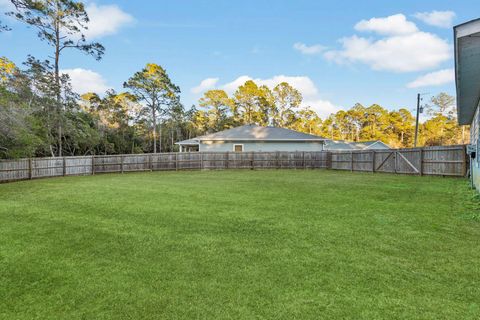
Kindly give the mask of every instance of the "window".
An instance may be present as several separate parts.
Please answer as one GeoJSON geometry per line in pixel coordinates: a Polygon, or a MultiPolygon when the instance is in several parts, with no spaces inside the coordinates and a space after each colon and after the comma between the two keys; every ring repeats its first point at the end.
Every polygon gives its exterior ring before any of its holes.
{"type": "Polygon", "coordinates": [[[243,144],[234,144],[233,149],[234,152],[243,152],[243,144]]]}

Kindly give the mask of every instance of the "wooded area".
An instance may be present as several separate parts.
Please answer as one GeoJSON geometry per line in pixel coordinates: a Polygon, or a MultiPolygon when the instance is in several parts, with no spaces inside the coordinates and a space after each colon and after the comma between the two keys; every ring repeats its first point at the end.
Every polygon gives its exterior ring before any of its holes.
{"type": "Polygon", "coordinates": [[[326,169],[390,173],[424,175],[457,176],[465,176],[468,168],[465,146],[453,146],[449,147],[435,147],[389,150],[320,152],[206,152],[121,155],[71,157],[35,158],[12,160],[0,160],[0,182],[40,178],[79,175],[91,175],[105,173],[119,173],[141,171],[213,170],[238,169],[326,169]]]}
{"type": "MultiPolygon", "coordinates": [[[[68,75],[61,72],[62,55],[68,50],[78,50],[100,61],[106,50],[100,43],[87,41],[84,36],[85,27],[88,17],[82,2],[62,0],[43,2],[20,0],[11,0],[17,9],[9,15],[38,31],[38,37],[52,48],[45,54],[53,60],[45,60],[30,56],[21,68],[5,57],[0,58],[0,158],[11,158],[57,156],[71,156],[173,152],[178,150],[177,141],[246,124],[271,125],[322,136],[329,139],[355,141],[380,140],[395,148],[413,147],[415,122],[409,107],[392,110],[376,104],[366,107],[359,103],[348,110],[338,112],[322,120],[311,106],[305,105],[301,93],[285,81],[270,88],[250,80],[239,86],[234,93],[230,94],[223,90],[212,90],[205,92],[197,105],[187,109],[180,101],[180,88],[173,82],[165,69],[156,63],[149,63],[124,82],[124,92],[109,91],[96,93],[74,92],[68,75]]],[[[420,125],[419,146],[468,144],[468,128],[457,126],[454,97],[441,92],[425,104],[426,120],[420,125]]]]}

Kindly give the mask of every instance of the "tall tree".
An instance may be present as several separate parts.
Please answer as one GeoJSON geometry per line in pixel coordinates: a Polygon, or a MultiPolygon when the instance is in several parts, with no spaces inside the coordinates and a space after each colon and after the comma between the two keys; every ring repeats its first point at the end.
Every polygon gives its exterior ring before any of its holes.
{"type": "Polygon", "coordinates": [[[387,110],[376,104],[373,105],[365,109],[365,118],[364,127],[361,133],[361,139],[366,140],[385,140],[385,130],[388,125],[388,114],[387,110]]]}
{"type": "Polygon", "coordinates": [[[269,125],[274,102],[272,93],[268,87],[264,86],[258,86],[254,81],[250,80],[238,88],[234,95],[235,103],[237,111],[241,116],[243,124],[248,124],[269,125]]]}
{"type": "Polygon", "coordinates": [[[304,132],[310,134],[319,135],[322,133],[320,132],[322,121],[316,112],[310,108],[305,108],[298,111],[295,117],[295,121],[291,124],[290,128],[297,131],[304,132]]]}
{"type": "Polygon", "coordinates": [[[442,92],[437,95],[431,98],[430,103],[428,103],[426,107],[428,115],[435,116],[442,115],[450,119],[456,119],[456,112],[455,97],[451,96],[444,92],[442,92]]]}
{"type": "MultiPolygon", "coordinates": [[[[55,91],[57,99],[57,111],[59,114],[63,112],[63,108],[61,102],[61,88],[60,59],[62,52],[66,49],[76,49],[99,60],[100,60],[104,52],[104,48],[101,44],[94,42],[88,43],[85,38],[84,31],[89,28],[87,26],[89,19],[82,2],[70,0],[11,0],[18,11],[8,13],[13,17],[34,27],[38,30],[38,37],[53,48],[53,55],[50,57],[54,59],[55,91]]],[[[62,157],[62,121],[57,122],[58,138],[58,155],[62,157]]],[[[58,119],[62,119],[59,115],[58,119]]]]}
{"type": "Polygon", "coordinates": [[[205,114],[204,117],[207,118],[207,127],[215,132],[223,130],[227,127],[227,123],[228,113],[234,111],[233,108],[234,102],[228,95],[224,90],[210,90],[205,92],[203,97],[199,101],[199,106],[205,110],[205,114]]]}
{"type": "Polygon", "coordinates": [[[295,119],[295,114],[302,102],[302,96],[300,92],[289,84],[284,81],[276,86],[273,90],[274,104],[274,108],[272,117],[274,126],[283,127],[289,127],[295,119]]]}
{"type": "Polygon", "coordinates": [[[402,108],[397,111],[390,111],[388,115],[389,126],[387,130],[391,136],[389,138],[389,145],[397,147],[408,147],[413,146],[414,124],[415,119],[411,113],[405,108],[402,108]]]}
{"type": "Polygon", "coordinates": [[[0,57],[0,83],[5,82],[8,78],[14,74],[14,72],[18,70],[15,64],[11,61],[5,57],[0,57]]]}
{"type": "Polygon", "coordinates": [[[234,95],[236,105],[239,111],[242,115],[242,119],[244,123],[249,124],[253,124],[258,122],[257,116],[258,106],[258,93],[259,89],[257,85],[254,81],[249,80],[243,85],[238,88],[234,95]]]}
{"type": "Polygon", "coordinates": [[[142,113],[143,114],[148,117],[152,124],[153,153],[157,153],[157,123],[158,117],[162,116],[169,108],[177,104],[179,100],[180,89],[170,79],[166,71],[160,65],[149,63],[142,70],[135,73],[128,81],[124,83],[124,87],[130,89],[139,101],[146,103],[142,113]]]}
{"type": "Polygon", "coordinates": [[[421,139],[425,145],[438,145],[453,144],[466,143],[465,132],[465,126],[460,127],[457,122],[455,98],[443,92],[431,98],[431,101],[426,106],[428,114],[432,116],[421,126],[421,139]]]}
{"type": "Polygon", "coordinates": [[[362,104],[358,103],[356,103],[352,108],[348,110],[348,117],[350,120],[352,124],[352,131],[353,129],[351,140],[354,141],[360,141],[360,133],[364,125],[365,119],[365,108],[362,104]]]}

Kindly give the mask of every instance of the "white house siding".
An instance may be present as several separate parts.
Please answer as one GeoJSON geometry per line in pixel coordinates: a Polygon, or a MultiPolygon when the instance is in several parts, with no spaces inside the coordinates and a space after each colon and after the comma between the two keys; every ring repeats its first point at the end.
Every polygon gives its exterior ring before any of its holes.
{"type": "Polygon", "coordinates": [[[265,151],[263,152],[282,151],[323,151],[323,142],[254,142],[243,141],[233,142],[209,141],[205,141],[200,143],[199,152],[230,152],[234,151],[234,145],[239,144],[243,145],[243,151],[246,152],[256,151],[258,152],[265,151]]]}
{"type": "Polygon", "coordinates": [[[475,185],[479,190],[480,188],[480,143],[479,137],[480,117],[479,106],[476,110],[475,115],[471,124],[470,135],[470,144],[476,146],[476,158],[472,162],[472,178],[475,185]]]}

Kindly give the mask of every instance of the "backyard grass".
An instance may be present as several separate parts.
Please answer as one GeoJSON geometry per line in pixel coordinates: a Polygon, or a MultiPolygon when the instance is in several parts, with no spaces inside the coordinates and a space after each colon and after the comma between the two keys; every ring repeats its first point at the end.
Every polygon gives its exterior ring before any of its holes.
{"type": "Polygon", "coordinates": [[[157,172],[73,177],[28,181],[0,185],[0,319],[480,319],[480,223],[478,219],[478,207],[466,180],[434,177],[422,177],[329,171],[274,170],[264,171],[157,172]]]}

